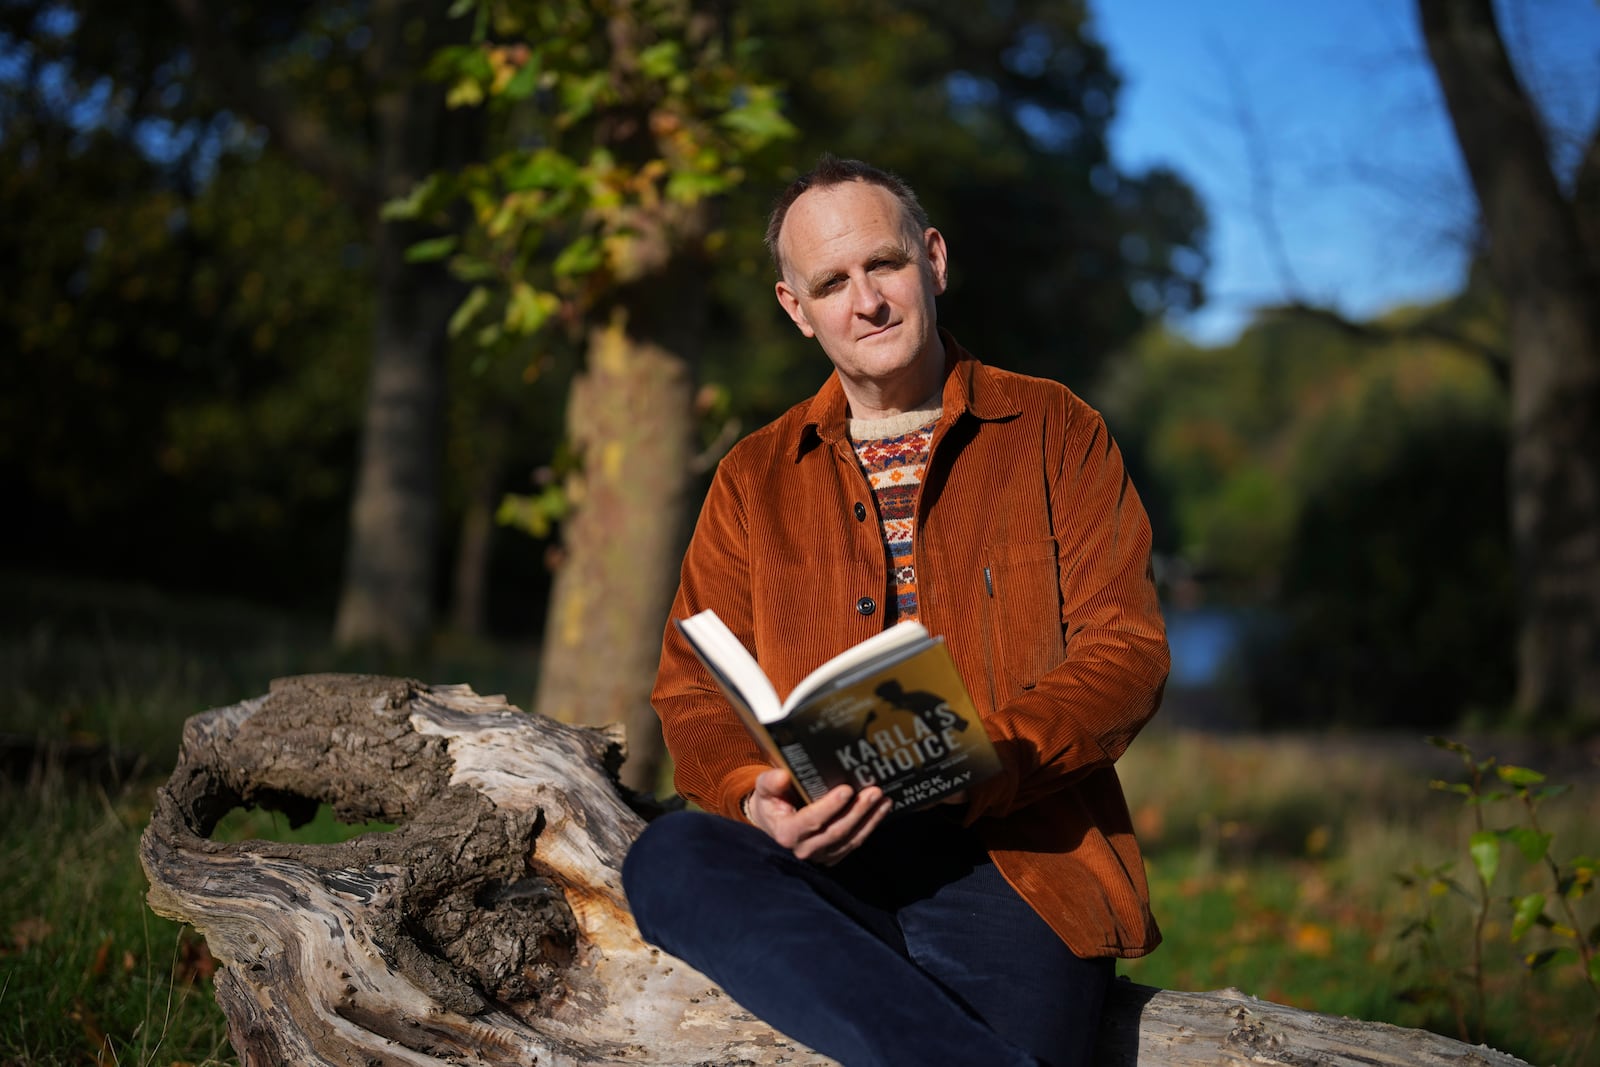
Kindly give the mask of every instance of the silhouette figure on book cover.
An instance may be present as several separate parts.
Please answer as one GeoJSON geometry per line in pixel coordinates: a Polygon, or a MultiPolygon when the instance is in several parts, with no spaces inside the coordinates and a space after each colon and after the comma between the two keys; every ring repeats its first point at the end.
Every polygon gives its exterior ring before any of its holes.
{"type": "Polygon", "coordinates": [[[950,729],[965,731],[969,723],[951,710],[945,699],[934,693],[920,690],[906,691],[898,682],[891,680],[883,683],[874,691],[877,696],[895,708],[912,713],[935,733],[950,729]]]}

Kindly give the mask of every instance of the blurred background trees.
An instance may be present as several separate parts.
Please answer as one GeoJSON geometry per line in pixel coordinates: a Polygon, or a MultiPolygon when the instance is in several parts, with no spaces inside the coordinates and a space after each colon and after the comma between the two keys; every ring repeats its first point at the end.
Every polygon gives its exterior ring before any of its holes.
{"type": "Polygon", "coordinates": [[[1384,726],[1446,728],[1471,712],[1490,722],[1510,699],[1515,618],[1506,509],[1506,404],[1503,387],[1482,357],[1451,343],[1408,339],[1411,323],[1447,321],[1463,335],[1494,336],[1495,318],[1465,297],[1446,308],[1398,309],[1362,337],[1291,311],[1264,316],[1227,350],[1204,349],[1162,332],[1148,333],[1106,380],[1100,394],[1110,418],[1137,447],[1141,492],[1151,503],[1160,543],[1170,547],[1166,570],[1174,625],[1200,604],[1228,611],[1239,655],[1231,722],[1275,727],[1384,726]]]}
{"type": "MultiPolygon", "coordinates": [[[[1225,614],[1239,687],[1227,695],[1235,721],[1275,725],[1500,722],[1592,729],[1596,623],[1594,344],[1536,339],[1557,259],[1579,294],[1593,293],[1595,144],[1573,180],[1554,172],[1525,99],[1501,134],[1461,134],[1470,164],[1483,137],[1526,166],[1566,250],[1529,271],[1491,175],[1482,180],[1487,255],[1459,298],[1361,324],[1266,312],[1234,344],[1206,349],[1162,329],[1162,316],[1202,302],[1208,265],[1206,212],[1179,174],[1120,171],[1109,150],[1119,79],[1081,4],[751,3],[734,10],[676,3],[458,4],[451,13],[397,0],[338,6],[271,0],[220,7],[0,1],[0,214],[0,466],[23,520],[10,531],[23,565],[236,594],[324,618],[341,643],[389,649],[403,665],[442,630],[543,644],[541,708],[651,724],[641,701],[687,521],[720,448],[814,390],[827,365],[777,310],[760,236],[771,195],[824,150],[867,158],[910,177],[953,248],[953,279],[940,318],[987,360],[1064,380],[1106,407],[1153,517],[1176,631],[1198,605],[1225,614]]],[[[1436,62],[1498,40],[1487,2],[1437,4],[1436,62]]],[[[1454,94],[1488,87],[1514,100],[1518,87],[1505,64],[1445,76],[1451,109],[1486,122],[1491,110],[1454,94]]]]}
{"type": "Polygon", "coordinates": [[[1555,172],[1548,131],[1512,67],[1490,0],[1418,0],[1424,37],[1481,210],[1486,266],[1504,302],[1510,355],[1510,509],[1519,615],[1515,707],[1524,721],[1564,722],[1600,730],[1600,300],[1600,129],[1592,130],[1571,180],[1555,172]]]}

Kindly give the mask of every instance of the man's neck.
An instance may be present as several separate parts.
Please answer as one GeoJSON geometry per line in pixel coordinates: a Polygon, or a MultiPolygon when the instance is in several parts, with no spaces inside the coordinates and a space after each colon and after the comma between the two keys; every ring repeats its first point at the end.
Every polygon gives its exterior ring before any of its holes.
{"type": "Polygon", "coordinates": [[[871,420],[894,416],[923,407],[929,399],[941,394],[945,373],[946,353],[941,339],[936,336],[933,343],[934,348],[904,374],[890,381],[852,380],[842,374],[838,376],[849,406],[849,416],[854,419],[871,420]]]}

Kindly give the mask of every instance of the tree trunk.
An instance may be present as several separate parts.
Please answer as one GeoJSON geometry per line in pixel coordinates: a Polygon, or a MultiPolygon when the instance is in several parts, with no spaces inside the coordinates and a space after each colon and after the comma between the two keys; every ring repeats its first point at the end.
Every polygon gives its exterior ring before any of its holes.
{"type": "MultiPolygon", "coordinates": [[[[1600,298],[1600,250],[1588,245],[1574,202],[1568,202],[1552,170],[1540,123],[1510,64],[1496,24],[1491,0],[1418,0],[1424,36],[1480,206],[1489,241],[1488,264],[1505,297],[1510,319],[1512,425],[1509,500],[1520,599],[1517,708],[1526,721],[1564,724],[1589,733],[1600,728],[1600,298]]],[[[1577,188],[1593,188],[1588,165],[1577,188]]]]}
{"type": "Polygon", "coordinates": [[[444,326],[457,298],[453,286],[423,281],[421,269],[400,262],[405,241],[397,224],[386,223],[374,249],[379,262],[376,333],[354,494],[344,580],[333,634],[339,647],[374,646],[396,654],[412,653],[423,644],[431,628],[434,564],[437,536],[438,476],[444,381],[444,326]]]}
{"type": "Polygon", "coordinates": [[[408,192],[429,172],[459,165],[480,130],[481,117],[455,113],[445,121],[441,88],[423,79],[421,72],[439,44],[463,29],[420,0],[376,0],[369,6],[373,41],[366,51],[374,83],[383,88],[374,103],[370,137],[328,121],[321,106],[304,104],[260,76],[259,65],[236,48],[214,6],[199,0],[173,0],[174,9],[190,30],[196,67],[233,109],[260,122],[289,156],[324,181],[373,225],[373,259],[377,300],[372,361],[352,506],[344,579],[334,629],[339,646],[373,645],[394,652],[412,651],[426,638],[431,625],[444,383],[445,326],[461,292],[440,265],[417,267],[403,262],[404,250],[419,236],[411,225],[379,219],[382,203],[408,192]]]}
{"type": "MultiPolygon", "coordinates": [[[[161,791],[140,848],[154,910],[199,928],[222,967],[215,981],[232,1042],[246,1067],[284,1064],[375,1065],[786,1064],[798,1067],[831,1063],[758,1022],[695,970],[641,942],[620,888],[620,861],[644,823],[615,782],[623,747],[617,732],[561,725],[459,686],[432,687],[401,679],[320,674],[275,681],[266,695],[193,717],[186,725],[177,767],[161,791]],[[346,822],[382,820],[397,825],[338,845],[209,841],[218,819],[238,805],[272,807],[301,822],[325,802],[346,822]]],[[[1234,991],[1173,994],[1121,981],[1108,1001],[1096,1062],[1107,1065],[1220,1063],[1512,1067],[1523,1061],[1426,1032],[1326,1016],[1256,1000],[1234,991]]]]}
{"type": "Polygon", "coordinates": [[[663,752],[660,727],[648,700],[681,555],[692,455],[692,382],[684,359],[633,334],[626,313],[619,310],[609,323],[591,331],[586,369],[571,387],[567,430],[584,463],[566,486],[575,511],[563,526],[561,561],[554,580],[546,623],[535,708],[563,722],[624,725],[635,755],[622,774],[628,787],[652,793],[663,752]]]}
{"type": "Polygon", "coordinates": [[[487,610],[488,576],[497,496],[485,497],[475,488],[467,500],[460,527],[454,572],[451,629],[464,637],[481,638],[487,634],[487,610]]]}
{"type": "Polygon", "coordinates": [[[488,634],[488,589],[496,511],[502,495],[501,480],[505,465],[511,417],[505,408],[492,402],[482,407],[469,462],[461,473],[468,486],[458,540],[452,587],[451,625],[454,631],[463,636],[482,638],[488,634]]]}
{"type": "MultiPolygon", "coordinates": [[[[377,283],[374,349],[352,508],[344,581],[333,634],[339,647],[374,646],[399,655],[417,650],[427,638],[432,624],[440,464],[446,384],[446,325],[462,293],[439,264],[417,265],[404,262],[404,250],[422,235],[412,223],[375,219],[374,257],[377,283]]],[[[445,113],[441,90],[417,74],[449,29],[438,14],[413,0],[377,0],[372,7],[374,65],[386,90],[374,105],[377,167],[381,202],[406,194],[431,171],[460,164],[477,129],[478,118],[445,113]]]]}
{"type": "MultiPolygon", "coordinates": [[[[649,698],[688,524],[688,487],[693,474],[693,353],[698,350],[707,301],[702,245],[710,223],[710,205],[667,197],[620,207],[607,225],[615,239],[607,258],[613,292],[589,334],[586,364],[569,397],[567,436],[582,458],[583,470],[567,482],[573,512],[562,528],[562,550],[548,606],[535,710],[563,721],[625,725],[634,755],[622,776],[628,787],[652,793],[666,749],[649,698]]],[[[628,95],[650,35],[635,0],[623,0],[609,8],[606,24],[609,77],[623,103],[598,121],[596,138],[619,158],[639,164],[673,150],[658,142],[651,110],[628,95]]],[[[720,14],[708,9],[699,15],[699,34],[721,34],[720,14]]]]}

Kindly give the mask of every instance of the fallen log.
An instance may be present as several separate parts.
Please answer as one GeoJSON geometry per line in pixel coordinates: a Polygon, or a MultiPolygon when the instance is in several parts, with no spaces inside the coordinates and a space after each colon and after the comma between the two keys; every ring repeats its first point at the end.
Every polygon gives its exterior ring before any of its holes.
{"type": "MultiPolygon", "coordinates": [[[[194,716],[185,726],[178,765],[159,795],[140,848],[153,910],[199,929],[220,964],[215,984],[233,1045],[247,1067],[288,1064],[379,1065],[831,1064],[762,1024],[691,967],[641,942],[621,892],[620,864],[653,803],[625,791],[616,778],[625,753],[619,733],[564,725],[468,689],[374,676],[312,675],[276,680],[266,695],[194,716]],[[294,823],[310,817],[323,803],[345,822],[395,824],[340,844],[211,841],[218,820],[238,806],[282,810],[294,823]]],[[[1182,994],[1119,981],[1108,1006],[1098,1052],[1103,1064],[1393,1064],[1510,1067],[1523,1061],[1422,1031],[1325,1016],[1249,998],[1234,990],[1182,994]]]]}

